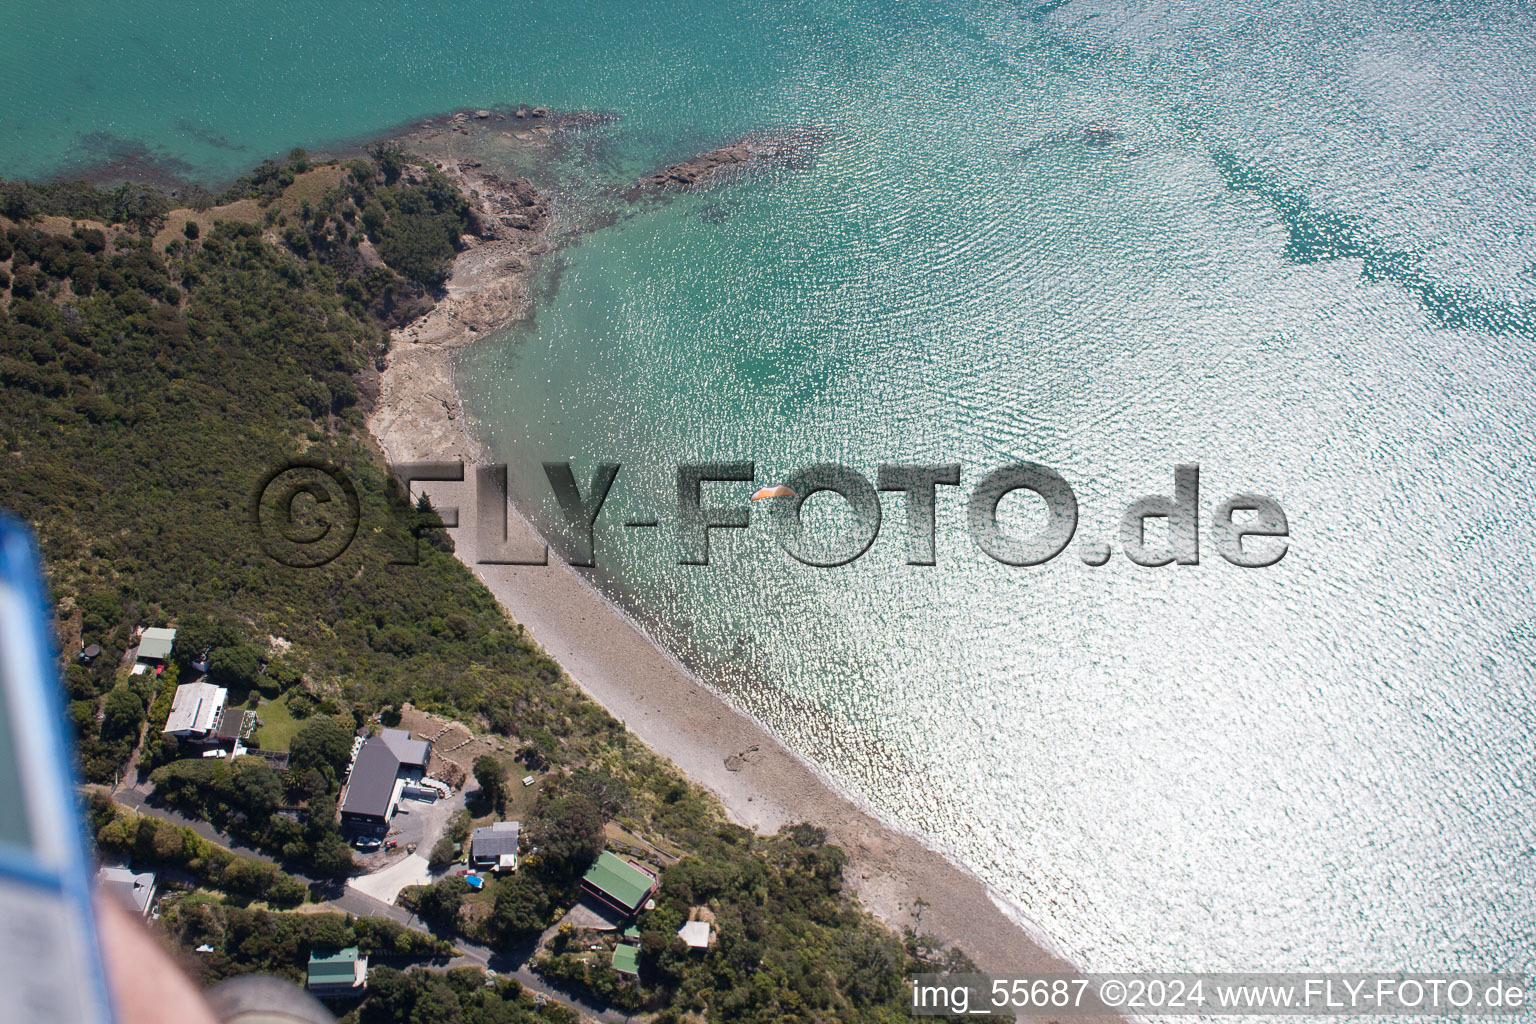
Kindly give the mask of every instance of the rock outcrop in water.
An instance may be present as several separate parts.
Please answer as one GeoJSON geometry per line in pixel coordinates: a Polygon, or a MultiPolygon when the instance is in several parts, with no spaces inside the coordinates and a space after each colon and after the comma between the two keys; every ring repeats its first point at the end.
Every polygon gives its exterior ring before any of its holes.
{"type": "MultiPolygon", "coordinates": [[[[422,458],[475,460],[462,422],[462,409],[452,377],[452,352],[495,330],[531,316],[531,275],[534,259],[556,247],[551,231],[553,198],[525,179],[506,179],[485,166],[485,160],[466,158],[461,137],[511,119],[540,122],[552,136],[567,128],[602,123],[608,116],[519,107],[507,114],[501,111],[461,111],[435,119],[402,139],[444,173],[471,201],[471,233],[463,236],[443,291],[429,311],[395,332],[379,382],[379,399],[370,417],[370,429],[395,462],[422,458]]],[[[821,130],[803,129],[772,134],[756,133],[667,167],[636,182],[618,195],[626,204],[707,188],[770,167],[801,167],[826,137],[821,130]]],[[[568,239],[615,222],[621,214],[613,208],[561,211],[561,237],[568,239]]]]}
{"type": "Polygon", "coordinates": [[[802,166],[825,140],[825,132],[818,129],[799,129],[775,134],[754,134],[672,165],[639,180],[624,193],[624,198],[632,202],[646,196],[670,190],[692,190],[706,188],[769,166],[802,166]]]}
{"type": "Polygon", "coordinates": [[[529,278],[534,258],[552,248],[545,235],[551,217],[547,198],[526,179],[509,180],[485,169],[479,161],[441,161],[441,169],[471,200],[470,221],[473,233],[461,237],[462,251],[455,257],[442,294],[428,312],[393,334],[385,368],[379,381],[379,402],[370,419],[370,428],[393,458],[470,458],[459,399],[452,378],[452,351],[531,313],[529,278]]]}

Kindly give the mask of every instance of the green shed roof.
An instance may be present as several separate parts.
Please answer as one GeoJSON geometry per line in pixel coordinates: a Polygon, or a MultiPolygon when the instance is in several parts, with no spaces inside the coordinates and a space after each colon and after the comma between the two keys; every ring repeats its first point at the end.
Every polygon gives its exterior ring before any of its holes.
{"type": "Polygon", "coordinates": [[[350,947],[328,954],[312,953],[309,961],[307,980],[309,985],[343,984],[350,985],[355,983],[359,953],[358,947],[350,947]]]}
{"type": "Polygon", "coordinates": [[[143,631],[135,658],[155,660],[164,660],[168,658],[173,646],[176,630],[171,628],[149,627],[143,631]]]}
{"type": "Polygon", "coordinates": [[[642,937],[639,929],[633,925],[624,930],[623,935],[625,939],[638,940],[642,937]]]}
{"type": "Polygon", "coordinates": [[[638,962],[639,948],[633,945],[622,943],[616,946],[613,956],[613,967],[616,972],[629,974],[638,975],[638,962]]]}
{"type": "Polygon", "coordinates": [[[638,908],[654,886],[654,878],[615,855],[605,850],[585,875],[583,881],[633,911],[638,908]]]}

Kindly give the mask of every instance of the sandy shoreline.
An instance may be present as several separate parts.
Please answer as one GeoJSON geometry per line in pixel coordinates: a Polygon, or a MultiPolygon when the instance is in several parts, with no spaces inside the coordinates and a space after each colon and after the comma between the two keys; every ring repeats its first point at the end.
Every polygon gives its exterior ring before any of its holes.
{"type": "MultiPolygon", "coordinates": [[[[864,905],[890,926],[917,930],[961,947],[986,973],[1076,973],[1076,967],[1004,913],[980,879],[915,837],[878,820],[781,744],[758,722],[729,705],[651,641],[637,624],[552,553],[549,566],[477,565],[474,526],[473,468],[466,467],[466,482],[421,484],[439,508],[457,507],[461,526],[453,532],[457,555],[585,693],[625,724],[632,734],[717,796],[733,819],[766,835],[800,820],[821,826],[849,856],[848,880],[864,905]]],[[[452,373],[453,353],[496,327],[530,316],[529,280],[532,260],[551,246],[536,229],[474,246],[457,258],[444,299],[432,313],[395,334],[369,427],[391,462],[461,459],[471,465],[482,456],[466,425],[452,373]]],[[[443,168],[463,186],[479,191],[493,221],[499,197],[473,171],[450,162],[443,168]]],[[[536,536],[514,507],[509,514],[508,535],[534,542],[536,536]]]]}

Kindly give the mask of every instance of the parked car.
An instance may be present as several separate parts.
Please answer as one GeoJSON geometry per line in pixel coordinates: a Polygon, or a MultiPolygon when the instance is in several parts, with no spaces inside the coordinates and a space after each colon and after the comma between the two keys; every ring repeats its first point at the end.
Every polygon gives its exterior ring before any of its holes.
{"type": "Polygon", "coordinates": [[[359,850],[365,852],[377,851],[383,844],[383,841],[377,837],[361,836],[354,840],[353,845],[359,850]]]}

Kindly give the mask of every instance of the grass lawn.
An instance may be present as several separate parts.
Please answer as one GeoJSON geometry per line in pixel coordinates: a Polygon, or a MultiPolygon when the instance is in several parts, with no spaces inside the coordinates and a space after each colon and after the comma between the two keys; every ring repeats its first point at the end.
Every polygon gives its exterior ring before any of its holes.
{"type": "Polygon", "coordinates": [[[508,768],[508,795],[504,817],[507,820],[525,820],[530,815],[542,787],[543,777],[542,773],[531,773],[524,767],[514,762],[508,768]],[[532,786],[524,787],[521,780],[527,774],[534,774],[536,781],[532,786]]]}
{"type": "Polygon", "coordinates": [[[275,701],[263,701],[255,711],[263,723],[254,735],[255,742],[261,749],[287,751],[292,738],[302,727],[304,722],[293,717],[290,713],[285,700],[281,699],[275,701]]]}

